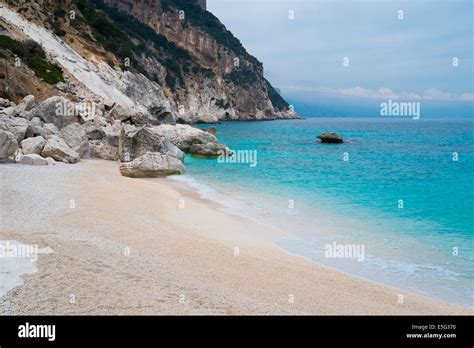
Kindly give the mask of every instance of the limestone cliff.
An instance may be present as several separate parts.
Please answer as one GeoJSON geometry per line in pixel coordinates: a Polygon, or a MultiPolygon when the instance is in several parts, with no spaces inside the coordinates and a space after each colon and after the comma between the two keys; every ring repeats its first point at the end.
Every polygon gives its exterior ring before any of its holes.
{"type": "Polygon", "coordinates": [[[115,6],[124,12],[131,14],[141,22],[146,24],[175,44],[189,53],[201,69],[195,69],[189,72],[183,71],[184,79],[184,84],[180,85],[175,100],[177,107],[184,106],[185,117],[200,118],[218,117],[220,119],[268,119],[289,117],[293,116],[288,111],[288,104],[280,97],[263,77],[263,65],[255,58],[249,54],[241,44],[218,20],[215,16],[199,7],[193,0],[154,0],[146,1],[124,0],[104,0],[110,5],[115,6]]]}
{"type": "MultiPolygon", "coordinates": [[[[135,111],[158,123],[189,122],[214,122],[225,119],[240,119],[245,120],[262,119],[294,118],[298,116],[290,111],[288,105],[263,76],[263,64],[246,51],[238,39],[234,37],[216,17],[198,5],[197,0],[35,0],[10,5],[30,22],[44,27],[58,38],[62,39],[64,48],[70,45],[72,51],[80,53],[92,68],[86,67],[80,77],[75,66],[66,70],[93,92],[98,94],[81,79],[87,70],[93,72],[127,97],[112,101],[130,100],[135,106],[135,111]]],[[[62,63],[57,59],[63,67],[68,64],[67,59],[62,63]]]]}

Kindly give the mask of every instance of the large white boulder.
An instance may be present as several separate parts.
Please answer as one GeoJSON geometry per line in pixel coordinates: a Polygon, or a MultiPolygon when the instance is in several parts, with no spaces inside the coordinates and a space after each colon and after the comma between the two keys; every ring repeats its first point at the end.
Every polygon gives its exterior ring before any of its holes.
{"type": "Polygon", "coordinates": [[[85,133],[88,140],[99,140],[104,138],[105,136],[105,132],[103,128],[106,128],[94,121],[88,121],[81,125],[85,133]]]}
{"type": "Polygon", "coordinates": [[[25,138],[27,138],[39,136],[46,138],[48,134],[46,131],[42,126],[43,124],[40,118],[36,117],[33,117],[32,119],[28,121],[28,127],[25,136],[25,138]]]}
{"type": "Polygon", "coordinates": [[[46,143],[46,140],[41,136],[35,136],[37,137],[28,138],[24,139],[20,144],[23,152],[23,154],[41,154],[44,147],[46,143]]]}
{"type": "Polygon", "coordinates": [[[74,163],[79,162],[80,158],[79,154],[69,147],[62,139],[55,135],[51,135],[47,140],[46,144],[43,149],[42,154],[43,157],[51,157],[55,160],[67,163],[74,163]]]}
{"type": "Polygon", "coordinates": [[[119,104],[115,104],[115,105],[110,112],[110,116],[113,120],[117,120],[124,121],[130,118],[132,114],[136,113],[135,112],[129,108],[123,106],[119,104]]]}
{"type": "Polygon", "coordinates": [[[60,129],[74,122],[76,122],[77,118],[74,114],[71,102],[63,97],[59,96],[54,96],[47,99],[38,105],[34,110],[34,115],[40,118],[45,123],[51,123],[60,129]]]}
{"type": "Polygon", "coordinates": [[[47,159],[37,154],[27,154],[22,156],[19,162],[20,164],[35,165],[48,165],[49,163],[47,159]]]}
{"type": "Polygon", "coordinates": [[[118,160],[118,147],[111,145],[105,138],[98,140],[89,140],[90,151],[91,157],[96,158],[107,160],[118,160]]]}
{"type": "Polygon", "coordinates": [[[18,117],[9,117],[0,115],[0,128],[13,134],[19,144],[23,139],[24,139],[27,131],[28,126],[28,122],[26,119],[18,117]]]}
{"type": "Polygon", "coordinates": [[[172,143],[166,138],[163,140],[164,152],[165,154],[169,155],[178,159],[183,162],[184,160],[184,152],[182,151],[176,146],[172,143]]]}
{"type": "Polygon", "coordinates": [[[164,154],[153,152],[147,152],[146,154],[130,162],[124,163],[120,165],[119,169],[122,175],[125,176],[135,178],[154,177],[158,177],[176,174],[180,174],[184,173],[184,167],[181,161],[174,157],[164,154]]]}
{"type": "Polygon", "coordinates": [[[17,149],[18,147],[18,143],[15,137],[12,133],[0,129],[0,159],[5,159],[13,155],[17,149]]]}
{"type": "Polygon", "coordinates": [[[29,95],[25,97],[24,97],[21,102],[17,105],[18,112],[27,112],[31,110],[32,110],[35,105],[35,98],[33,95],[29,95]]]}
{"type": "Polygon", "coordinates": [[[119,140],[119,157],[122,162],[126,162],[131,161],[143,155],[148,152],[158,152],[165,153],[164,136],[154,131],[153,127],[142,127],[144,126],[137,127],[127,125],[123,127],[119,140]]]}
{"type": "Polygon", "coordinates": [[[210,143],[202,144],[193,144],[190,149],[190,152],[193,156],[198,157],[205,157],[209,158],[216,157],[220,156],[225,153],[231,153],[231,152],[224,144],[213,142],[208,142],[210,143]]]}
{"type": "Polygon", "coordinates": [[[209,142],[217,142],[216,137],[208,132],[202,130],[188,125],[176,124],[178,125],[168,125],[165,124],[153,127],[154,132],[157,134],[167,138],[172,144],[176,146],[181,150],[185,152],[189,152],[190,148],[193,144],[205,144],[209,142]]]}
{"type": "Polygon", "coordinates": [[[106,126],[102,126],[98,123],[94,121],[84,123],[82,126],[86,133],[89,143],[91,157],[104,159],[107,160],[118,160],[118,150],[119,138],[122,127],[121,122],[117,120],[112,124],[107,124],[106,126]]]}
{"type": "Polygon", "coordinates": [[[18,115],[18,110],[16,106],[10,106],[6,108],[5,108],[0,111],[0,115],[3,116],[14,117],[18,115]]]}
{"type": "Polygon", "coordinates": [[[43,125],[43,123],[39,117],[34,117],[30,120],[29,120],[28,124],[32,126],[42,127],[43,125]]]}
{"type": "Polygon", "coordinates": [[[43,128],[46,133],[46,135],[54,135],[58,133],[59,131],[59,130],[54,124],[50,123],[45,123],[42,128],[43,128]]]}
{"type": "Polygon", "coordinates": [[[77,123],[72,123],[59,131],[58,136],[72,149],[79,154],[80,158],[90,158],[90,151],[88,139],[85,131],[83,127],[77,123]]]}

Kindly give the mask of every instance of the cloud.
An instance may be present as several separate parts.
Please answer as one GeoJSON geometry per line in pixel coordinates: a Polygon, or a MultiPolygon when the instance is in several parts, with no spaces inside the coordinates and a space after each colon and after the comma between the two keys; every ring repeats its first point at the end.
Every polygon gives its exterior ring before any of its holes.
{"type": "Polygon", "coordinates": [[[462,95],[461,93],[460,100],[469,101],[474,101],[474,93],[463,93],[462,95]]]}
{"type": "Polygon", "coordinates": [[[427,89],[424,93],[424,99],[435,100],[449,100],[453,99],[453,96],[449,93],[438,90],[434,88],[429,88],[431,89],[427,89]]]}
{"type": "Polygon", "coordinates": [[[302,89],[298,87],[288,90],[294,98],[311,100],[311,93],[357,97],[362,102],[370,99],[450,100],[473,101],[472,77],[473,73],[472,0],[458,0],[455,7],[450,0],[441,0],[432,2],[399,0],[387,1],[281,0],[208,0],[208,7],[242,42],[248,51],[263,62],[266,75],[275,86],[286,92],[284,86],[295,86],[310,87],[315,90],[302,89]],[[350,66],[342,67],[342,57],[350,57],[350,66]],[[452,64],[453,57],[459,57],[459,66],[454,68],[452,64]],[[400,21],[397,16],[402,7],[406,17],[400,21]],[[288,16],[288,10],[295,10],[295,18],[291,21],[288,16]]]}
{"type": "Polygon", "coordinates": [[[295,91],[306,92],[313,92],[317,93],[362,98],[374,99],[415,100],[432,100],[455,101],[474,101],[474,94],[470,93],[454,94],[442,91],[435,88],[430,88],[426,90],[421,94],[410,92],[400,91],[402,92],[396,92],[391,89],[386,87],[382,87],[378,89],[372,89],[360,87],[346,88],[330,88],[326,87],[314,88],[309,88],[302,86],[289,86],[284,89],[295,91]]]}

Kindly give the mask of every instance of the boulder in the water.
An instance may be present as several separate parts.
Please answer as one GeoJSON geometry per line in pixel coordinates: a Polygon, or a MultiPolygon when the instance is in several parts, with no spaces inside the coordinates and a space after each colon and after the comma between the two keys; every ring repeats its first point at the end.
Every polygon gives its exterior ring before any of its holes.
{"type": "Polygon", "coordinates": [[[344,141],[344,140],[341,136],[336,133],[323,133],[316,137],[319,138],[321,141],[321,143],[343,143],[344,141]]]}
{"type": "MultiPolygon", "coordinates": [[[[206,158],[218,157],[225,153],[229,153],[226,151],[228,151],[227,147],[223,144],[216,142],[209,142],[205,144],[193,144],[190,149],[190,153],[195,157],[208,157],[206,158]]],[[[229,152],[231,152],[230,149],[229,152]]]]}

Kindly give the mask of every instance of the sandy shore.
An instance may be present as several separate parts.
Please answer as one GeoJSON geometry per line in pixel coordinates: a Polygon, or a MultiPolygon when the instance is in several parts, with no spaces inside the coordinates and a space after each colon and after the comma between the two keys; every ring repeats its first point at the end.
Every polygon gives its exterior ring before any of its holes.
{"type": "Polygon", "coordinates": [[[471,310],[436,301],[390,287],[346,275],[288,254],[271,245],[279,233],[254,222],[218,211],[215,203],[201,199],[196,193],[166,179],[133,179],[121,177],[116,162],[89,160],[77,164],[40,167],[0,163],[1,203],[0,240],[16,240],[25,244],[35,244],[42,248],[50,247],[55,253],[39,255],[38,272],[23,276],[24,284],[13,289],[0,299],[0,314],[329,314],[473,314],[471,310]],[[399,304],[399,294],[404,296],[404,302],[399,304]],[[70,200],[74,200],[74,208],[70,207],[70,200]]]}

